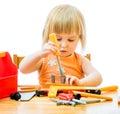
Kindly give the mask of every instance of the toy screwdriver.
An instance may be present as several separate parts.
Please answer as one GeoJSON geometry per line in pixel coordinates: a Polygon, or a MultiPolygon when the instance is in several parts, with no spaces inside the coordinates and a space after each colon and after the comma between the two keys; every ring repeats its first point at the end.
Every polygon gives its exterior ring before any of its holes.
{"type": "MultiPolygon", "coordinates": [[[[61,82],[61,83],[65,83],[65,76],[62,70],[62,68],[59,56],[60,54],[59,50],[56,51],[58,52],[55,53],[57,60],[58,65],[60,74],[61,78],[60,76],[61,82]]],[[[51,33],[49,36],[50,41],[51,41],[56,44],[57,48],[58,48],[58,44],[55,33],[51,33]]]]}

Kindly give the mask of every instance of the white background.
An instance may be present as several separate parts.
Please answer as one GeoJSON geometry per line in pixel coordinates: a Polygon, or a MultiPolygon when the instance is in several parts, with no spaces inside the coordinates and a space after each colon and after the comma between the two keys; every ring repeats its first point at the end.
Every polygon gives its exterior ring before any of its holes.
{"type": "MultiPolygon", "coordinates": [[[[120,66],[119,68],[120,62],[120,56],[119,51],[120,47],[119,43],[120,35],[120,5],[119,0],[42,0],[44,1],[38,0],[0,0],[0,51],[6,51],[10,52],[11,56],[15,53],[19,55],[27,55],[41,48],[42,31],[44,24],[44,23],[49,12],[53,7],[59,4],[63,4],[64,3],[73,5],[80,9],[80,10],[83,14],[85,18],[86,23],[87,39],[87,44],[85,53],[91,53],[92,59],[91,61],[96,68],[101,72],[103,77],[103,81],[102,85],[115,85],[120,83],[120,66]]],[[[21,73],[19,73],[19,81],[18,79],[19,84],[37,84],[38,82],[37,78],[36,73],[28,74],[30,75],[25,75],[21,73]]],[[[77,51],[79,51],[79,48],[77,48],[77,51]]]]}

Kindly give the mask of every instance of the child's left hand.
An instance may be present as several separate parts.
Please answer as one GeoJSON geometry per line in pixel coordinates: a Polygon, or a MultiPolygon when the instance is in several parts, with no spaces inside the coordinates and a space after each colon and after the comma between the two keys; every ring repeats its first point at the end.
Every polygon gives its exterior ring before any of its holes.
{"type": "Polygon", "coordinates": [[[66,82],[65,83],[69,85],[73,85],[76,86],[80,85],[80,79],[77,78],[77,77],[69,75],[66,75],[66,82]]]}

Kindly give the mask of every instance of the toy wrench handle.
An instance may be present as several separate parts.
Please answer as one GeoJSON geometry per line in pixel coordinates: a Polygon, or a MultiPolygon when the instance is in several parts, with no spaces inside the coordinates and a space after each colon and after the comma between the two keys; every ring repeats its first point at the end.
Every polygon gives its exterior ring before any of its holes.
{"type": "MultiPolygon", "coordinates": [[[[49,36],[50,41],[51,41],[56,44],[56,45],[58,49],[58,44],[55,33],[51,33],[49,36]]],[[[59,56],[60,54],[59,49],[56,53],[56,56],[59,56]]]]}
{"type": "Polygon", "coordinates": [[[117,85],[112,85],[114,86],[110,86],[102,87],[99,89],[102,91],[115,91],[119,88],[118,87],[117,85]]]}

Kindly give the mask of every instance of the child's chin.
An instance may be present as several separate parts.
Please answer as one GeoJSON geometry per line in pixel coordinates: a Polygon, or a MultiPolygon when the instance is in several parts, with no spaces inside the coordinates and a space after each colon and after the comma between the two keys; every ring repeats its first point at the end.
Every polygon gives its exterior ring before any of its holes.
{"type": "Polygon", "coordinates": [[[73,54],[62,54],[59,56],[64,57],[68,57],[72,55],[73,54]]]}

